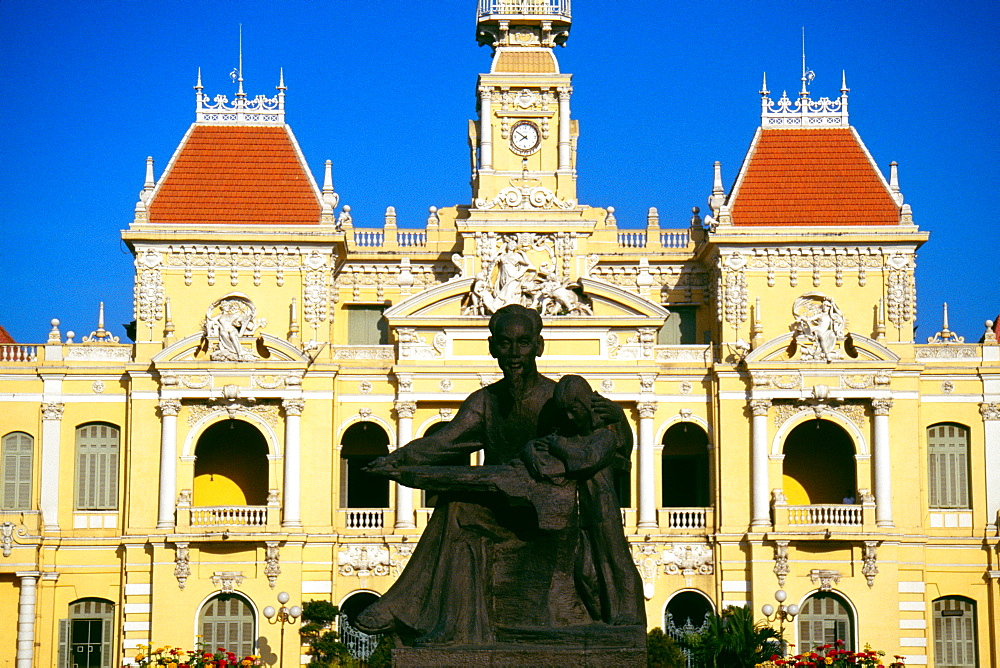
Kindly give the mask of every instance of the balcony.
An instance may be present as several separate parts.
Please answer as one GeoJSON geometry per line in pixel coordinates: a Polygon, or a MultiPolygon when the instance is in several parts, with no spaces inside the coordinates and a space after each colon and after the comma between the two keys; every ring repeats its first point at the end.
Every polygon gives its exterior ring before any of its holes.
{"type": "Polygon", "coordinates": [[[813,532],[824,529],[828,531],[837,530],[849,532],[867,532],[875,530],[875,500],[864,490],[864,501],[859,504],[830,504],[786,505],[783,494],[772,500],[774,531],[813,532]]]}
{"type": "Polygon", "coordinates": [[[41,361],[40,355],[40,351],[45,349],[42,346],[34,345],[8,344],[0,345],[0,363],[6,362],[21,363],[36,363],[41,361]]]}
{"type": "Polygon", "coordinates": [[[571,19],[571,0],[479,0],[478,13],[478,20],[502,17],[517,16],[548,17],[566,19],[571,19]]]}
{"type": "Polygon", "coordinates": [[[268,506],[213,506],[211,507],[190,507],[190,527],[266,527],[268,523],[268,506]]]}
{"type": "Polygon", "coordinates": [[[382,508],[353,508],[349,509],[341,509],[339,512],[341,521],[340,526],[347,530],[366,532],[377,532],[381,533],[383,529],[387,524],[386,520],[387,510],[382,508]]]}
{"type": "Polygon", "coordinates": [[[694,534],[706,534],[712,527],[714,523],[714,509],[710,507],[690,508],[659,508],[658,513],[658,520],[660,528],[669,529],[671,533],[694,534]]]}

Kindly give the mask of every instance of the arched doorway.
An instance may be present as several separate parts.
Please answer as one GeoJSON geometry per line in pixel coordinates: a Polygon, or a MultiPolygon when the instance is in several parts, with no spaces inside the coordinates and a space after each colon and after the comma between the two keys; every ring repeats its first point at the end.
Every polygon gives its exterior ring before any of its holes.
{"type": "Polygon", "coordinates": [[[662,477],[662,506],[666,508],[685,507],[706,507],[710,505],[708,437],[705,431],[694,422],[680,422],[671,426],[664,435],[661,467],[662,477]]]}
{"type": "Polygon", "coordinates": [[[696,632],[704,624],[706,617],[713,612],[713,605],[706,595],[699,591],[689,591],[680,592],[673,596],[668,603],[664,616],[664,629],[675,629],[684,632],[696,632]]]}
{"type": "Polygon", "coordinates": [[[213,650],[218,647],[224,647],[241,658],[254,654],[256,635],[256,620],[253,608],[248,601],[238,594],[219,594],[209,599],[203,606],[199,615],[199,629],[203,644],[213,650]]]}
{"type": "Polygon", "coordinates": [[[374,422],[363,421],[353,424],[344,432],[341,450],[341,484],[340,505],[344,508],[389,508],[389,481],[385,478],[368,474],[362,468],[375,459],[388,454],[389,438],[384,429],[374,422]]]}
{"type": "Polygon", "coordinates": [[[857,489],[856,470],[854,458],[854,443],[846,431],[834,422],[817,419],[807,421],[795,427],[788,435],[784,443],[783,478],[783,490],[789,505],[833,504],[854,503],[857,489]]]}
{"type": "Polygon", "coordinates": [[[199,438],[195,451],[196,458],[194,471],[193,504],[198,507],[215,506],[263,506],[267,504],[268,484],[267,444],[264,437],[256,427],[242,420],[231,419],[211,425],[199,438]]]}
{"type": "Polygon", "coordinates": [[[379,596],[373,592],[359,591],[351,594],[341,603],[338,621],[338,629],[342,642],[346,645],[351,656],[362,661],[367,660],[375,650],[382,635],[367,634],[355,628],[354,623],[360,613],[373,603],[378,600],[379,596]]]}
{"type": "Polygon", "coordinates": [[[59,653],[58,662],[60,668],[110,668],[114,663],[114,623],[115,615],[114,604],[110,601],[97,598],[85,598],[74,601],[69,607],[69,617],[60,621],[59,636],[59,653]]]}
{"type": "Polygon", "coordinates": [[[798,627],[798,652],[813,651],[817,646],[843,640],[845,649],[856,650],[854,634],[854,620],[850,607],[842,597],[834,593],[821,591],[810,596],[802,605],[797,619],[798,627]]]}

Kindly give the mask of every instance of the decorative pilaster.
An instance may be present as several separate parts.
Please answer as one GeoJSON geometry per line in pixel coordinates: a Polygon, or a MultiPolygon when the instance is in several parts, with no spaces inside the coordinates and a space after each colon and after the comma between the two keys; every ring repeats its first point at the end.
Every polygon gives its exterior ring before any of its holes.
{"type": "Polygon", "coordinates": [[[570,97],[572,90],[569,86],[558,88],[559,102],[559,132],[558,155],[558,171],[563,172],[571,170],[570,97]]]}
{"type": "Polygon", "coordinates": [[[300,434],[300,427],[301,415],[305,405],[304,399],[289,399],[282,402],[282,407],[285,413],[284,494],[284,498],[282,522],[282,527],[301,527],[300,506],[301,493],[300,434]]]}
{"type": "Polygon", "coordinates": [[[161,417],[161,434],[158,510],[157,529],[169,529],[174,527],[175,521],[175,511],[177,456],[176,445],[177,419],[182,403],[176,399],[160,399],[158,406],[161,417]]]}
{"type": "Polygon", "coordinates": [[[492,112],[491,107],[492,87],[486,86],[479,87],[480,105],[480,125],[479,129],[480,139],[480,171],[492,171],[493,168],[492,161],[493,154],[492,149],[492,112]]]}
{"type": "MultiPolygon", "coordinates": [[[[396,506],[395,529],[408,529],[415,528],[413,501],[413,489],[397,483],[396,488],[396,506]]],[[[416,403],[409,401],[396,401],[395,406],[397,417],[397,442],[399,448],[412,440],[412,427],[413,419],[416,409],[416,403]]]]}
{"type": "Polygon", "coordinates": [[[637,410],[639,414],[639,438],[638,467],[639,471],[638,488],[638,528],[657,528],[655,493],[654,448],[654,433],[653,420],[657,406],[657,402],[647,401],[637,403],[637,410]]]}
{"type": "Polygon", "coordinates": [[[18,607],[16,646],[16,668],[32,668],[34,664],[34,646],[37,591],[37,582],[41,572],[35,571],[14,573],[20,580],[18,607]]]}
{"type": "Polygon", "coordinates": [[[984,422],[987,520],[988,526],[995,529],[999,522],[998,517],[1000,513],[1000,402],[986,402],[980,404],[980,412],[984,422]]]}
{"type": "Polygon", "coordinates": [[[752,527],[769,527],[771,523],[769,509],[768,440],[767,417],[771,402],[767,399],[750,399],[749,404],[752,416],[752,527]]]}
{"type": "Polygon", "coordinates": [[[876,506],[876,527],[894,527],[892,517],[891,462],[889,424],[889,412],[893,405],[892,399],[872,399],[874,435],[873,451],[876,506]]]}
{"type": "Polygon", "coordinates": [[[60,474],[59,462],[61,422],[65,405],[61,403],[43,403],[41,407],[42,421],[40,505],[45,531],[59,531],[58,519],[60,474]]]}

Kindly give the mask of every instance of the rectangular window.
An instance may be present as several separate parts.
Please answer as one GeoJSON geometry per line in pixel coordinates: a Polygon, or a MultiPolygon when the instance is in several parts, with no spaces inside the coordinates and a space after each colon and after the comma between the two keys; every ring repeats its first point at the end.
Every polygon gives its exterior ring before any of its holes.
{"type": "Polygon", "coordinates": [[[22,432],[15,432],[4,436],[2,443],[2,487],[0,487],[0,509],[7,510],[30,510],[32,501],[31,497],[32,479],[33,440],[31,436],[22,432]]]}
{"type": "Polygon", "coordinates": [[[670,314],[666,321],[659,331],[657,343],[661,345],[692,345],[697,344],[696,316],[697,306],[675,306],[667,305],[670,314]]]}
{"type": "Polygon", "coordinates": [[[954,423],[930,426],[927,431],[928,449],[929,502],[930,508],[969,508],[968,429],[954,423]]]}
{"type": "Polygon", "coordinates": [[[381,305],[347,305],[346,309],[348,322],[348,345],[388,345],[388,326],[383,314],[385,306],[381,305]]]}
{"type": "Polygon", "coordinates": [[[103,424],[89,424],[78,428],[76,434],[76,447],[77,457],[75,510],[117,510],[117,500],[119,445],[119,430],[114,426],[103,424]]]}

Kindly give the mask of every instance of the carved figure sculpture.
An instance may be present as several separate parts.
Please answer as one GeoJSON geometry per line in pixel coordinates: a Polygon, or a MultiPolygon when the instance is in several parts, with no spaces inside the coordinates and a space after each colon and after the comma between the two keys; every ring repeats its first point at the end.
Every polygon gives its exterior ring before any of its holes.
{"type": "Polygon", "coordinates": [[[210,353],[210,358],[214,361],[248,361],[256,359],[255,353],[242,347],[240,337],[251,336],[258,327],[263,327],[267,322],[263,319],[256,319],[256,308],[248,297],[235,293],[214,302],[206,312],[204,331],[206,338],[217,340],[215,346],[210,353]]]}
{"type": "Polygon", "coordinates": [[[836,349],[837,343],[846,336],[846,322],[842,313],[831,298],[817,292],[811,292],[803,295],[795,300],[792,311],[796,319],[790,326],[796,342],[802,345],[802,360],[820,360],[828,362],[841,357],[836,349]]]}
{"type": "Polygon", "coordinates": [[[641,581],[632,564],[610,478],[614,465],[627,461],[633,443],[621,408],[596,393],[565,392],[561,402],[555,398],[556,383],[538,373],[535,359],[542,354],[541,316],[519,304],[502,307],[491,317],[489,347],[504,377],[470,395],[450,422],[432,435],[413,441],[371,464],[368,470],[408,485],[439,492],[439,500],[415,551],[393,587],[357,618],[357,626],[367,632],[393,632],[402,644],[418,646],[460,645],[479,646],[528,643],[628,647],[644,647],[645,621],[641,581]],[[481,448],[485,455],[482,467],[447,465],[481,448]]]}

